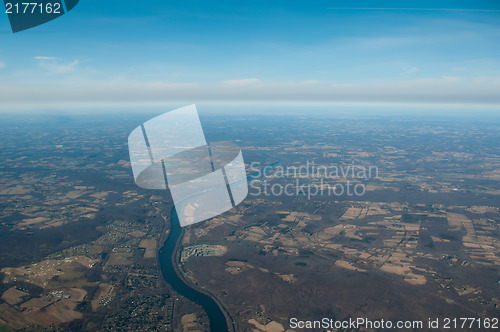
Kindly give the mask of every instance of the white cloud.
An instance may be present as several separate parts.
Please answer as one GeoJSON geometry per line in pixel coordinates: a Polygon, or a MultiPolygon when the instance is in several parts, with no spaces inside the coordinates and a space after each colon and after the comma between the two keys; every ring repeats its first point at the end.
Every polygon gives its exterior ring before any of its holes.
{"type": "Polygon", "coordinates": [[[74,71],[79,62],[77,60],[70,62],[63,62],[59,59],[54,57],[37,56],[33,58],[37,61],[40,67],[53,73],[60,74],[72,72],[74,71]]]}
{"type": "Polygon", "coordinates": [[[317,80],[305,80],[300,82],[300,83],[307,85],[313,84],[317,84],[321,82],[317,80]]]}
{"type": "Polygon", "coordinates": [[[59,58],[54,57],[42,56],[35,56],[34,59],[39,60],[56,60],[59,58]]]}
{"type": "Polygon", "coordinates": [[[246,78],[248,79],[231,80],[227,80],[222,82],[223,85],[230,86],[244,86],[256,84],[261,82],[262,81],[256,78],[246,78]]]}
{"type": "Polygon", "coordinates": [[[50,61],[42,61],[38,63],[39,66],[51,72],[56,74],[60,74],[69,73],[75,71],[76,64],[77,66],[78,64],[78,60],[75,60],[75,61],[67,63],[56,62],[50,61]]]}
{"type": "Polygon", "coordinates": [[[5,68],[6,65],[4,65],[6,64],[0,61],[0,69],[5,68]]]}
{"type": "Polygon", "coordinates": [[[420,69],[416,66],[412,66],[414,67],[407,68],[403,68],[403,72],[407,74],[412,74],[418,72],[420,69]]]}

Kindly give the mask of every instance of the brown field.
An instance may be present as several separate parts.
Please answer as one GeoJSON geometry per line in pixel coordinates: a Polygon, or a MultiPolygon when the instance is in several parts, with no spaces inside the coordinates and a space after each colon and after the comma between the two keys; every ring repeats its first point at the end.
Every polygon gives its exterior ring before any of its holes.
{"type": "Polygon", "coordinates": [[[24,303],[20,306],[21,308],[26,310],[26,312],[30,312],[39,310],[55,302],[56,300],[52,298],[46,297],[39,297],[31,299],[30,300],[24,303]]]}
{"type": "Polygon", "coordinates": [[[254,319],[253,318],[247,321],[249,323],[253,325],[258,329],[256,330],[253,331],[275,332],[281,332],[285,331],[283,325],[275,321],[272,321],[265,325],[258,322],[254,319]]]}
{"type": "Polygon", "coordinates": [[[354,220],[359,218],[363,218],[366,216],[367,210],[366,208],[350,207],[342,216],[340,219],[341,220],[354,220]]]}
{"type": "Polygon", "coordinates": [[[371,204],[371,205],[367,213],[367,216],[376,215],[383,215],[388,213],[388,211],[384,209],[380,208],[378,204],[371,204]]]}
{"type": "Polygon", "coordinates": [[[132,262],[132,253],[111,253],[107,261],[106,265],[130,265],[132,262]]]}
{"type": "Polygon", "coordinates": [[[98,261],[84,256],[72,256],[64,259],[50,260],[46,260],[29,265],[15,268],[4,268],[0,271],[5,273],[4,282],[8,282],[18,280],[24,280],[26,281],[45,288],[49,283],[50,279],[57,275],[63,278],[75,275],[74,270],[83,266],[89,268],[93,266],[98,261]]]}
{"type": "MultiPolygon", "coordinates": [[[[82,318],[84,316],[79,312],[75,311],[77,304],[83,300],[87,293],[84,289],[72,288],[70,290],[58,291],[59,296],[54,291],[41,297],[33,298],[17,307],[10,307],[6,304],[0,305],[0,319],[11,327],[18,329],[30,325],[35,324],[43,326],[48,326],[54,324],[69,322],[73,320],[82,318]]],[[[6,295],[15,296],[12,291],[6,295]]]]}
{"type": "Polygon", "coordinates": [[[36,321],[40,325],[46,326],[59,323],[69,322],[75,319],[79,319],[83,317],[82,313],[73,310],[76,308],[77,303],[69,299],[62,299],[42,309],[30,314],[30,320],[36,321]]]}
{"type": "Polygon", "coordinates": [[[129,233],[128,234],[134,237],[138,237],[140,238],[145,236],[146,235],[145,233],[141,231],[136,230],[134,231],[133,231],[129,233]]]}
{"type": "Polygon", "coordinates": [[[3,189],[4,190],[0,190],[0,195],[23,195],[31,192],[33,190],[22,187],[21,185],[17,185],[12,187],[3,189]]]}
{"type": "Polygon", "coordinates": [[[95,311],[97,310],[104,305],[105,305],[106,301],[111,298],[114,288],[114,287],[108,284],[102,284],[99,284],[99,287],[92,301],[91,302],[92,310],[95,311]]]}
{"type": "Polygon", "coordinates": [[[23,298],[29,295],[29,294],[16,289],[13,286],[6,291],[2,294],[1,298],[7,302],[7,303],[11,305],[15,305],[23,301],[23,298]]]}
{"type": "Polygon", "coordinates": [[[244,262],[236,261],[229,261],[225,264],[229,266],[224,270],[232,274],[238,274],[246,270],[255,268],[253,266],[244,262]]]}
{"type": "Polygon", "coordinates": [[[350,263],[346,261],[340,260],[339,260],[335,262],[335,266],[336,264],[337,266],[348,270],[362,272],[366,272],[366,270],[358,268],[354,266],[350,263]]]}
{"type": "Polygon", "coordinates": [[[14,309],[9,306],[8,304],[4,303],[5,304],[0,304],[0,319],[1,319],[6,322],[9,326],[13,328],[18,329],[25,327],[25,326],[30,323],[34,323],[25,318],[21,313],[14,309]]]}
{"type": "Polygon", "coordinates": [[[138,247],[140,248],[144,248],[145,249],[144,258],[155,258],[156,256],[156,240],[152,238],[146,238],[148,239],[144,239],[140,242],[138,247]]]}
{"type": "Polygon", "coordinates": [[[183,329],[184,332],[193,331],[198,331],[197,326],[197,319],[196,314],[192,313],[193,314],[187,314],[183,316],[182,315],[181,321],[183,329]]]}
{"type": "Polygon", "coordinates": [[[27,226],[42,223],[47,221],[51,219],[43,217],[34,217],[36,218],[25,219],[20,223],[16,224],[19,226],[27,226]]]}

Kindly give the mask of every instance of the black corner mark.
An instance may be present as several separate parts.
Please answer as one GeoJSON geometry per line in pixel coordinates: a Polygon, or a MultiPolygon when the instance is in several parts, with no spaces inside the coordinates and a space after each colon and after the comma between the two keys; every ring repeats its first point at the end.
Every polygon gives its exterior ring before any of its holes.
{"type": "Polygon", "coordinates": [[[61,16],[66,12],[71,10],[78,4],[79,0],[4,0],[5,7],[5,11],[8,16],[13,33],[29,29],[48,22],[61,16]]]}

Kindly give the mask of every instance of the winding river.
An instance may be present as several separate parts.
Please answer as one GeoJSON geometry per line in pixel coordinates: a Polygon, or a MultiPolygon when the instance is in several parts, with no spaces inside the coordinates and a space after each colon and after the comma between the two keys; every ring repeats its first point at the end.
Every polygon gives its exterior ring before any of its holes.
{"type": "Polygon", "coordinates": [[[202,292],[195,289],[186,283],[180,276],[176,265],[178,244],[182,231],[175,209],[176,208],[172,208],[171,215],[171,226],[170,233],[159,253],[159,259],[161,271],[165,280],[176,292],[202,307],[208,316],[211,331],[223,332],[230,331],[226,317],[221,306],[210,296],[202,292]]]}

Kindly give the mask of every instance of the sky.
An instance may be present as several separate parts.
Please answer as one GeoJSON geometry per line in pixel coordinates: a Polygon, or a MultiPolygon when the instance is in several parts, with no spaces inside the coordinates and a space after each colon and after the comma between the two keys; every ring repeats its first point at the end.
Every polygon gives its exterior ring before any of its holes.
{"type": "Polygon", "coordinates": [[[305,107],[312,105],[346,107],[350,105],[378,106],[441,107],[500,111],[500,2],[494,0],[454,1],[332,1],[245,1],[171,1],[82,0],[73,10],[57,19],[29,30],[12,34],[6,14],[0,14],[0,111],[103,109],[136,109],[190,104],[255,106],[262,107],[275,104],[305,107]]]}

